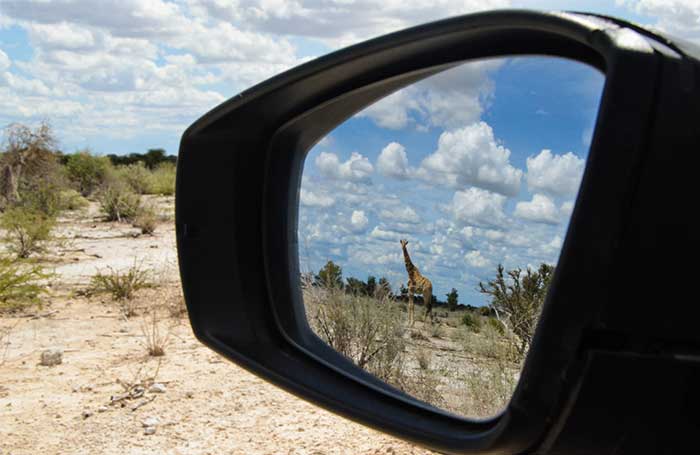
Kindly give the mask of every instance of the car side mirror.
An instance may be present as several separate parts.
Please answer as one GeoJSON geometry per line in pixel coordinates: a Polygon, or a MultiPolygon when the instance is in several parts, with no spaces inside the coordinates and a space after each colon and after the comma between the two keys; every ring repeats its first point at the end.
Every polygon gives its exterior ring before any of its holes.
{"type": "Polygon", "coordinates": [[[691,387],[700,375],[700,336],[685,288],[667,283],[691,282],[691,269],[676,269],[692,241],[687,211],[695,199],[691,159],[700,142],[697,50],[690,44],[677,42],[616,19],[578,13],[542,13],[526,11],[498,11],[463,16],[419,26],[358,44],[307,63],[257,85],[212,110],[188,128],[181,139],[176,192],[177,243],[183,287],[193,331],[204,344],[256,374],[301,397],[351,419],[444,453],[654,453],[679,447],[692,426],[691,409],[700,402],[700,395],[691,387]],[[401,88],[471,60],[513,55],[546,55],[570,59],[599,69],[606,79],[585,170],[559,260],[528,357],[512,399],[500,415],[484,420],[466,419],[429,406],[376,379],[321,341],[309,327],[301,295],[297,228],[302,168],[308,150],[340,123],[367,106],[401,88]],[[658,302],[674,301],[675,311],[655,311],[658,302]]]}

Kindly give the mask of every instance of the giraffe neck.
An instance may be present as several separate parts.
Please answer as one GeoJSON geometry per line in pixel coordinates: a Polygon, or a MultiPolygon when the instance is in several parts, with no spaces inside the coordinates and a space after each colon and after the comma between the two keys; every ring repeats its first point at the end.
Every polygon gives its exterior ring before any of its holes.
{"type": "Polygon", "coordinates": [[[404,245],[402,248],[405,262],[405,266],[409,276],[413,276],[413,275],[417,270],[417,269],[412,262],[409,254],[406,247],[404,245]]]}

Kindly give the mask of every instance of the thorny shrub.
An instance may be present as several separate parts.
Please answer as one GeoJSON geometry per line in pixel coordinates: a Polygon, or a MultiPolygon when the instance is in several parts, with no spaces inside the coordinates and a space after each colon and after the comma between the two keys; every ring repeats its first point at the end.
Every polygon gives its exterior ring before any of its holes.
{"type": "Polygon", "coordinates": [[[6,257],[0,257],[0,312],[10,311],[16,311],[34,305],[41,306],[41,301],[40,297],[48,291],[44,283],[51,275],[45,272],[43,268],[39,265],[33,264],[28,264],[6,257]]]}
{"type": "Polygon", "coordinates": [[[305,291],[305,301],[312,326],[317,334],[330,346],[362,368],[379,378],[391,383],[401,374],[405,345],[404,334],[405,330],[399,310],[394,303],[387,298],[380,300],[367,296],[347,294],[336,288],[327,288],[307,283],[305,291]]]}
{"type": "Polygon", "coordinates": [[[154,207],[150,206],[143,206],[135,217],[132,224],[135,227],[140,229],[142,234],[151,235],[155,232],[159,218],[154,208],[154,207]]]}
{"type": "Polygon", "coordinates": [[[5,211],[0,218],[0,225],[4,230],[4,240],[7,244],[7,249],[19,258],[24,259],[35,253],[40,253],[45,251],[46,245],[52,238],[52,231],[55,225],[55,218],[47,215],[40,211],[24,207],[13,207],[5,211]]]}
{"type": "Polygon", "coordinates": [[[141,208],[141,199],[139,195],[135,193],[123,182],[118,180],[105,185],[99,190],[98,199],[101,209],[106,216],[106,221],[130,221],[135,219],[140,212],[141,208]]]}

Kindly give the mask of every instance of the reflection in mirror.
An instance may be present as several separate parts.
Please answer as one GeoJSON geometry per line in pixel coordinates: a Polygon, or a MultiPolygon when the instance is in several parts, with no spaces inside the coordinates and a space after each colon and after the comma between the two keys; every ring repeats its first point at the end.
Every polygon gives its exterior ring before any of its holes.
{"type": "Polygon", "coordinates": [[[403,89],[360,112],[335,129],[311,150],[306,158],[300,195],[298,238],[303,296],[309,325],[323,341],[373,375],[420,400],[450,412],[469,417],[491,417],[503,409],[516,386],[561,247],[581,179],[604,80],[598,70],[567,60],[539,56],[470,62],[403,89]]]}

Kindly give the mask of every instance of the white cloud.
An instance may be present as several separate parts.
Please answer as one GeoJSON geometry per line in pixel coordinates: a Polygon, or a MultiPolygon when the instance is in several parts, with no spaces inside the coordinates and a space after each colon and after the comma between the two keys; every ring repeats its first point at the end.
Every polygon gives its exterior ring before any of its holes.
{"type": "Polygon", "coordinates": [[[373,167],[367,158],[356,152],[353,152],[348,160],[342,163],[336,154],[327,152],[321,152],[315,160],[316,166],[323,176],[334,179],[366,182],[373,171],[373,167]]]}
{"type": "Polygon", "coordinates": [[[307,189],[302,188],[300,191],[300,196],[301,204],[307,206],[327,208],[334,205],[335,201],[332,197],[326,194],[320,194],[307,189]]]}
{"type": "Polygon", "coordinates": [[[368,218],[362,210],[356,210],[352,212],[350,223],[352,231],[356,233],[360,233],[365,231],[369,222],[368,218]]]}
{"type": "Polygon", "coordinates": [[[560,212],[562,215],[562,217],[568,220],[571,216],[573,211],[574,203],[574,201],[565,201],[567,202],[563,202],[560,208],[560,212]]]}
{"type": "Polygon", "coordinates": [[[84,27],[64,22],[54,24],[50,24],[32,23],[28,25],[28,31],[31,39],[36,43],[40,43],[42,47],[47,48],[76,49],[89,49],[95,46],[96,40],[92,31],[84,27]]]}
{"type": "Polygon", "coordinates": [[[475,228],[471,226],[465,226],[460,232],[460,233],[466,240],[470,240],[474,237],[475,233],[475,228]]]}
{"type": "Polygon", "coordinates": [[[349,249],[349,259],[351,262],[355,262],[363,264],[386,265],[399,264],[403,263],[403,259],[400,253],[388,253],[382,254],[372,250],[362,249],[349,249]]]}
{"type": "Polygon", "coordinates": [[[483,113],[485,107],[493,95],[495,86],[489,75],[502,65],[503,60],[481,60],[472,61],[430,77],[416,84],[415,88],[419,93],[418,102],[426,116],[429,125],[448,129],[456,129],[478,121],[483,113]]]}
{"type": "Polygon", "coordinates": [[[160,0],[102,0],[97,8],[95,3],[89,0],[57,0],[49,2],[42,0],[3,0],[3,13],[12,18],[46,24],[66,22],[102,28],[108,30],[116,35],[134,37],[165,37],[175,35],[182,30],[183,25],[189,24],[178,4],[160,0]]]}
{"type": "Polygon", "coordinates": [[[477,250],[468,253],[464,255],[465,260],[473,267],[481,268],[485,268],[490,266],[490,262],[482,256],[481,252],[477,250]]]}
{"type": "Polygon", "coordinates": [[[373,238],[386,241],[398,241],[403,238],[403,234],[387,229],[383,229],[378,226],[375,226],[369,235],[373,238]]]}
{"type": "Polygon", "coordinates": [[[166,137],[178,137],[188,124],[238,91],[303,61],[286,36],[247,28],[245,23],[234,24],[212,18],[194,18],[185,3],[160,0],[104,0],[97,3],[87,0],[7,0],[2,2],[3,23],[23,28],[28,34],[33,56],[28,60],[16,60],[14,68],[3,75],[7,67],[0,70],[0,121],[51,119],[61,138],[83,146],[107,136],[124,140],[153,132],[167,133],[166,137]]]}
{"type": "Polygon", "coordinates": [[[585,161],[570,152],[562,155],[553,154],[550,150],[544,148],[538,155],[529,157],[526,162],[527,168],[527,178],[528,188],[532,191],[544,192],[556,196],[574,196],[578,190],[584,169],[585,161]]]}
{"type": "Polygon", "coordinates": [[[554,224],[559,223],[560,217],[559,213],[553,201],[548,197],[542,194],[534,194],[531,201],[523,201],[517,203],[514,213],[515,216],[528,220],[541,223],[554,224]]]}
{"type": "Polygon", "coordinates": [[[246,24],[258,30],[288,35],[301,35],[321,39],[333,47],[346,45],[428,21],[476,11],[508,7],[509,0],[390,0],[379,2],[368,0],[352,0],[330,1],[318,0],[285,2],[277,0],[260,1],[250,0],[239,0],[235,2],[223,2],[219,0],[189,0],[192,11],[200,17],[215,18],[220,20],[246,24]]]}
{"type": "Polygon", "coordinates": [[[11,61],[7,54],[1,49],[0,50],[0,71],[4,71],[10,67],[11,65],[11,61]]]}
{"type": "Polygon", "coordinates": [[[437,150],[422,161],[417,173],[420,178],[436,184],[446,184],[454,188],[462,188],[471,185],[510,196],[516,195],[519,191],[522,171],[512,166],[509,161],[510,151],[497,143],[490,126],[484,122],[478,122],[460,129],[443,132],[439,137],[437,150]]]}
{"type": "Polygon", "coordinates": [[[396,92],[380,100],[359,113],[358,115],[369,117],[380,127],[396,130],[405,128],[412,125],[421,130],[431,127],[454,129],[478,121],[494,91],[494,85],[489,75],[503,63],[494,59],[486,61],[473,61],[437,74],[396,92]]]}
{"type": "Polygon", "coordinates": [[[555,235],[549,242],[545,243],[544,242],[538,245],[534,245],[533,249],[536,255],[544,256],[550,258],[555,261],[560,252],[563,245],[563,240],[559,235],[555,235]]]}
{"type": "Polygon", "coordinates": [[[400,207],[396,207],[380,211],[379,215],[381,219],[389,222],[398,223],[420,223],[420,218],[414,209],[409,206],[402,206],[400,207]]]}
{"type": "Polygon", "coordinates": [[[408,161],[405,149],[402,145],[396,142],[390,142],[380,153],[377,160],[377,171],[383,175],[405,180],[409,175],[408,161]]]}
{"type": "Polygon", "coordinates": [[[361,111],[357,116],[364,117],[369,117],[380,127],[394,130],[398,130],[407,127],[411,121],[410,112],[419,110],[418,104],[411,96],[410,89],[405,89],[396,92],[380,100],[361,111]]]}
{"type": "Polygon", "coordinates": [[[481,229],[477,228],[476,230],[479,235],[491,241],[500,241],[505,239],[506,235],[504,231],[497,230],[493,229],[481,229]]]}
{"type": "Polygon", "coordinates": [[[476,225],[500,227],[506,224],[507,219],[503,211],[503,206],[506,200],[505,196],[481,189],[477,188],[470,188],[466,190],[455,192],[451,203],[446,207],[455,220],[463,225],[469,224],[476,225]]]}
{"type": "Polygon", "coordinates": [[[655,27],[678,37],[700,42],[700,3],[696,0],[617,0],[617,4],[624,4],[640,14],[646,15],[656,19],[655,27]]]}

